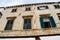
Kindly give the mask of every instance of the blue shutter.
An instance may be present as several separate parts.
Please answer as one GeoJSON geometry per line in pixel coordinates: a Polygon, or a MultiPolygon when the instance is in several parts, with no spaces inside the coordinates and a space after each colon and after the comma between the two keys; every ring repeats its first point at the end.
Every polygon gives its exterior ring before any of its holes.
{"type": "Polygon", "coordinates": [[[52,28],[56,27],[56,24],[53,18],[54,17],[49,17],[51,24],[52,28]]]}
{"type": "Polygon", "coordinates": [[[43,23],[43,18],[40,18],[40,23],[42,28],[45,28],[44,21],[43,23]]]}

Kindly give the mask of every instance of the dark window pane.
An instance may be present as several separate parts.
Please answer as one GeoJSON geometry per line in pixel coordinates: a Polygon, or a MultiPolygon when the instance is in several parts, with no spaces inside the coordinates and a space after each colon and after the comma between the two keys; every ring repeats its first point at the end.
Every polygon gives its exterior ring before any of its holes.
{"type": "Polygon", "coordinates": [[[48,9],[48,6],[45,6],[45,9],[48,9]]]}
{"type": "Polygon", "coordinates": [[[50,22],[44,22],[45,26],[45,28],[51,28],[50,22]]]}
{"type": "Polygon", "coordinates": [[[27,19],[24,19],[24,23],[27,23],[27,19]]]}
{"type": "Polygon", "coordinates": [[[13,21],[15,20],[8,20],[6,25],[5,30],[11,30],[12,29],[13,21]]]}
{"type": "Polygon", "coordinates": [[[0,12],[1,17],[2,15],[2,13],[0,12]]]}
{"type": "Polygon", "coordinates": [[[25,9],[27,11],[31,11],[31,8],[29,7],[25,9]]]}
{"type": "Polygon", "coordinates": [[[60,21],[60,16],[58,16],[58,17],[60,21]]]}
{"type": "Polygon", "coordinates": [[[60,5],[54,5],[54,7],[58,9],[59,7],[60,9],[60,5]]]}
{"type": "Polygon", "coordinates": [[[12,12],[16,12],[18,10],[16,9],[12,9],[12,12]]]}
{"type": "Polygon", "coordinates": [[[27,19],[27,22],[30,23],[31,23],[31,19],[27,19]]]}

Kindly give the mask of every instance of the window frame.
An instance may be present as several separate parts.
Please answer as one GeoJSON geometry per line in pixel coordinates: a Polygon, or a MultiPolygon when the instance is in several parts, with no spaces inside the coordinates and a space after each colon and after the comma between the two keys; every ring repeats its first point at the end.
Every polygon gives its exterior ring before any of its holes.
{"type": "Polygon", "coordinates": [[[6,31],[11,31],[13,27],[14,22],[16,18],[17,17],[7,17],[7,21],[6,25],[4,29],[6,31]],[[12,27],[11,29],[6,29],[6,28],[8,24],[7,24],[9,20],[13,20],[13,21],[12,25],[11,23],[12,27]]]}

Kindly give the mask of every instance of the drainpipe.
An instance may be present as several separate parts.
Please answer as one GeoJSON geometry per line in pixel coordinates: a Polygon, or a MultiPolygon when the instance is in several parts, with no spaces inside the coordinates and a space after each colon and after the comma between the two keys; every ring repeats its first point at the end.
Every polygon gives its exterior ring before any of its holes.
{"type": "Polygon", "coordinates": [[[35,36],[35,40],[41,40],[38,35],[36,38],[35,36]]]}

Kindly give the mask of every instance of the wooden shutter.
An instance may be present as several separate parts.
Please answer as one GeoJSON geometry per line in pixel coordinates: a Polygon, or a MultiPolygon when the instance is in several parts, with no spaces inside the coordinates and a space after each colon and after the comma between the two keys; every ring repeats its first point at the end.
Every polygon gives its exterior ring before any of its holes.
{"type": "Polygon", "coordinates": [[[49,17],[51,24],[52,28],[56,27],[56,24],[53,18],[54,17],[49,17]]]}
{"type": "Polygon", "coordinates": [[[42,28],[45,28],[44,21],[43,23],[43,18],[40,18],[40,23],[42,28]]]}

